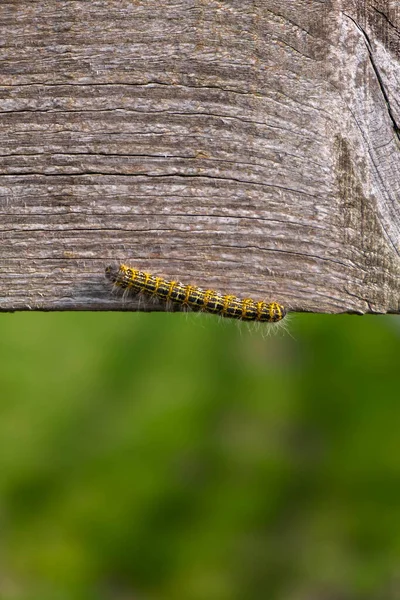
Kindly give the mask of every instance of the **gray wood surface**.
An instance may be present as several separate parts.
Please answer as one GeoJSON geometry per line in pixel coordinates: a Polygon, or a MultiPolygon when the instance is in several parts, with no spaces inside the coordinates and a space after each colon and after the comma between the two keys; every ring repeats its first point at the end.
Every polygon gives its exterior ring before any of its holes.
{"type": "MultiPolygon", "coordinates": [[[[5,0],[0,3],[0,310],[135,309],[137,302],[124,302],[109,290],[103,268],[111,262],[124,262],[163,276],[238,295],[279,301],[295,311],[336,312],[399,312],[400,234],[400,9],[399,0],[101,0],[5,0]]],[[[140,309],[158,308],[141,300],[140,309]]]]}

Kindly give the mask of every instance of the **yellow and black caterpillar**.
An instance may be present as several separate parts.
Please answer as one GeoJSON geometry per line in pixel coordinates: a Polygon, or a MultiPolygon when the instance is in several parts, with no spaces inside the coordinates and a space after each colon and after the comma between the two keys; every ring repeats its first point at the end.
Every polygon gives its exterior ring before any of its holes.
{"type": "Polygon", "coordinates": [[[118,266],[106,266],[106,277],[117,287],[135,294],[142,293],[155,297],[162,301],[175,303],[189,308],[195,311],[202,311],[230,318],[247,321],[275,323],[279,321],[285,317],[287,311],[283,306],[275,302],[267,303],[263,301],[257,302],[250,298],[240,299],[233,295],[223,295],[213,290],[204,290],[196,286],[183,284],[177,281],[170,281],[143,271],[122,264],[118,266]]]}

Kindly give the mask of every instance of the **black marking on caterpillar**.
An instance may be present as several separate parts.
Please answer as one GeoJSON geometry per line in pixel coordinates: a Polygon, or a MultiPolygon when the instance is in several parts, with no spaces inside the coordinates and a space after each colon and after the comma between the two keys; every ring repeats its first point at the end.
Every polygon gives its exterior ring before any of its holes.
{"type": "Polygon", "coordinates": [[[223,295],[211,289],[205,290],[193,285],[185,285],[177,281],[171,281],[128,266],[123,263],[118,266],[108,266],[105,270],[106,277],[118,288],[134,294],[143,293],[149,296],[155,297],[164,302],[169,302],[198,311],[219,315],[226,318],[231,318],[251,322],[262,322],[275,323],[282,320],[287,312],[286,308],[276,302],[267,303],[263,301],[255,301],[250,298],[240,299],[233,295],[223,295]]]}

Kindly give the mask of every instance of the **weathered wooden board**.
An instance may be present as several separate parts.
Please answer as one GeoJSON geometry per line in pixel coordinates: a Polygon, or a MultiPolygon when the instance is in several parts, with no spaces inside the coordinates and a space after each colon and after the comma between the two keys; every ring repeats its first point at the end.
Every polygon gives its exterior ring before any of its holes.
{"type": "MultiPolygon", "coordinates": [[[[226,0],[8,0],[0,4],[0,310],[135,309],[111,294],[103,275],[107,263],[123,261],[161,275],[236,294],[276,300],[295,310],[323,312],[399,312],[400,228],[400,3],[396,0],[226,0]]],[[[158,307],[141,303],[141,309],[158,307]]]]}

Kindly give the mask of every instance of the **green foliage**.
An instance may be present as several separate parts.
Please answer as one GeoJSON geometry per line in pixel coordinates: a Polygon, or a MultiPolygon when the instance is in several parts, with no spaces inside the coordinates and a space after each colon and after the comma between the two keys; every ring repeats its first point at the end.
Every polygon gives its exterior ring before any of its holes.
{"type": "Polygon", "coordinates": [[[400,329],[397,317],[293,316],[289,335],[282,333],[263,339],[260,331],[201,315],[79,313],[2,315],[0,350],[0,600],[239,600],[243,599],[294,600],[386,600],[399,598],[400,415],[398,353],[400,329]]]}

